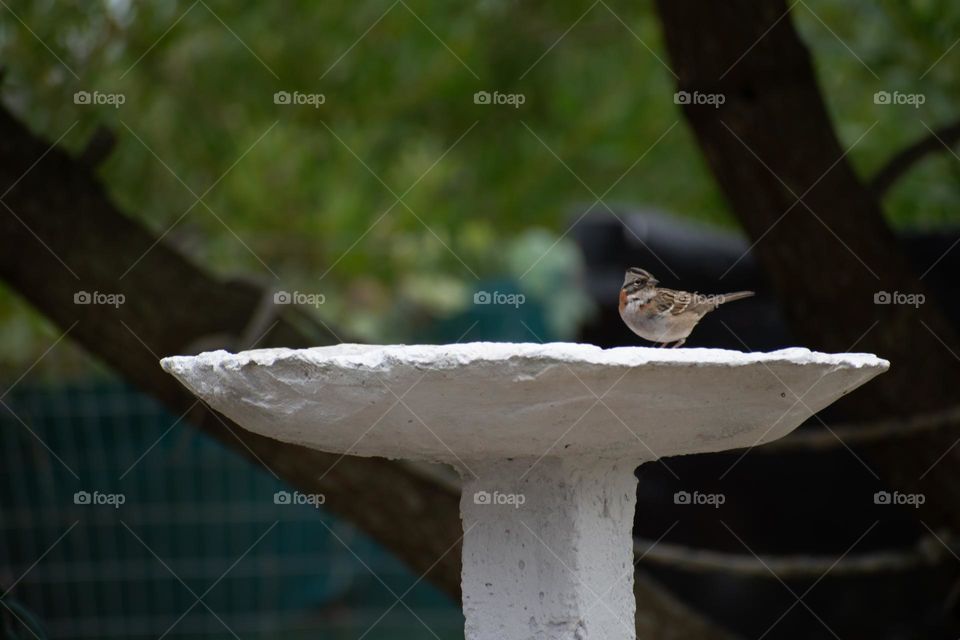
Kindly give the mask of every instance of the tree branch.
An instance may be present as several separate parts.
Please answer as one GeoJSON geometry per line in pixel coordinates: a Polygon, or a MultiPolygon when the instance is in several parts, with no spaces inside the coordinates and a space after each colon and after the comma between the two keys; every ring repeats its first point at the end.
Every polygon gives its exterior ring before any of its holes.
{"type": "Polygon", "coordinates": [[[642,564],[661,566],[690,573],[709,574],[722,574],[729,577],[758,577],[774,580],[815,580],[828,573],[833,577],[849,576],[866,577],[879,573],[910,573],[922,568],[955,563],[956,541],[949,535],[941,535],[940,539],[928,534],[920,538],[911,548],[851,554],[838,559],[833,556],[795,555],[770,555],[758,556],[708,550],[649,540],[635,540],[635,554],[643,557],[642,564]]]}
{"type": "Polygon", "coordinates": [[[878,171],[874,175],[870,182],[870,188],[877,198],[882,198],[894,183],[912,168],[916,164],[932,153],[948,150],[960,140],[960,120],[929,133],[891,157],[885,165],[878,171]]]}
{"type": "Polygon", "coordinates": [[[903,446],[917,446],[912,440],[935,437],[955,438],[960,432],[960,406],[944,410],[903,418],[869,421],[835,425],[827,429],[818,428],[797,430],[783,438],[766,444],[755,451],[757,455],[779,455],[785,452],[817,452],[846,446],[861,449],[889,446],[891,441],[897,441],[903,446]]]}
{"type": "MultiPolygon", "coordinates": [[[[188,345],[211,344],[224,347],[224,341],[239,341],[259,307],[264,293],[254,284],[220,281],[201,270],[114,206],[89,166],[33,135],[5,109],[0,107],[0,194],[8,190],[0,206],[0,278],[61,329],[73,327],[68,336],[177,415],[189,413],[193,425],[305,492],[326,494],[326,506],[381,542],[416,571],[423,572],[440,559],[428,578],[455,597],[459,592],[459,552],[444,554],[459,538],[458,495],[387,460],[331,455],[258,436],[209,411],[158,366],[159,357],[190,352],[188,345]],[[73,304],[75,292],[123,293],[126,303],[117,306],[73,304]]],[[[334,335],[296,310],[285,311],[260,341],[260,346],[304,346],[333,343],[334,335]]]]}

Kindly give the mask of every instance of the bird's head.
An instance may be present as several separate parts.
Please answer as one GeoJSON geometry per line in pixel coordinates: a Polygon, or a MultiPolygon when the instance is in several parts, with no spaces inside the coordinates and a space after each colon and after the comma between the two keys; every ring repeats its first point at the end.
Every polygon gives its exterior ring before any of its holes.
{"type": "Polygon", "coordinates": [[[639,289],[649,286],[656,286],[659,281],[651,274],[646,270],[636,267],[631,267],[626,270],[623,288],[639,289]]]}

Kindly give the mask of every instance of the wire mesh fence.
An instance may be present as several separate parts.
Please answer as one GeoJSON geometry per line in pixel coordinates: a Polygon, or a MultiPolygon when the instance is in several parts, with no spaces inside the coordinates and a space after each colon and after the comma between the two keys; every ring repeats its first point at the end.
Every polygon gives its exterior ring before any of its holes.
{"type": "Polygon", "coordinates": [[[65,385],[18,385],[0,403],[0,587],[3,591],[1,612],[7,637],[92,638],[368,638],[462,638],[462,616],[455,605],[359,532],[311,504],[292,504],[283,483],[196,431],[133,389],[112,380],[65,385]],[[415,585],[400,603],[396,598],[415,585]]]}

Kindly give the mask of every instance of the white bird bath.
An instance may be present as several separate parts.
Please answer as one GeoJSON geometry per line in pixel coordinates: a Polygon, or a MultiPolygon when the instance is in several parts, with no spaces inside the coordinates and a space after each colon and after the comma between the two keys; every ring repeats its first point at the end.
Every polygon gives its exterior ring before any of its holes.
{"type": "Polygon", "coordinates": [[[580,344],[476,343],[432,346],[342,345],[299,350],[265,349],[232,354],[222,351],[163,359],[162,367],[215,409],[255,433],[329,452],[453,464],[465,481],[460,506],[464,529],[462,587],[467,640],[631,640],[635,639],[632,528],[636,495],[634,469],[641,463],[668,456],[751,447],[785,436],[811,415],[888,368],[889,363],[870,354],[821,354],[802,349],[750,354],[716,349],[601,348],[580,344]]]}

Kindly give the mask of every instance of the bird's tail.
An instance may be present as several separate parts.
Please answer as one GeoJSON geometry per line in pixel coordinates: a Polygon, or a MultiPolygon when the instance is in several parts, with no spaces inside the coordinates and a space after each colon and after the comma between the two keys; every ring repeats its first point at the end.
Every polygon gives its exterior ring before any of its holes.
{"type": "Polygon", "coordinates": [[[750,291],[741,291],[732,293],[722,294],[715,296],[715,301],[717,305],[754,296],[756,292],[750,291]]]}

